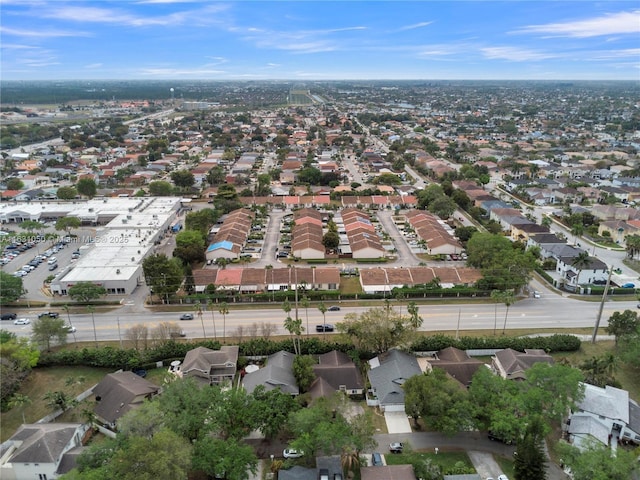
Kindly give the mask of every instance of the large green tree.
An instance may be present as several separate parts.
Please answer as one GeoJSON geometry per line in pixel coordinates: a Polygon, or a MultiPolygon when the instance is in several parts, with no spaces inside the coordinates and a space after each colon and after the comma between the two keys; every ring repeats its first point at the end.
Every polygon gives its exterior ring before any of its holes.
{"type": "Polygon", "coordinates": [[[186,478],[191,467],[192,447],[186,439],[165,428],[154,434],[151,439],[143,437],[131,437],[124,441],[121,447],[114,454],[109,464],[113,477],[123,480],[173,480],[186,478]]]}
{"type": "Polygon", "coordinates": [[[218,218],[216,211],[212,209],[208,208],[190,212],[185,216],[185,230],[194,230],[199,232],[206,238],[208,235],[211,228],[215,223],[218,218]]]}
{"type": "Polygon", "coordinates": [[[81,222],[79,218],[75,217],[62,217],[57,220],[55,225],[55,229],[59,231],[63,230],[69,233],[71,229],[76,229],[81,226],[81,222]]]}
{"type": "Polygon", "coordinates": [[[103,287],[90,282],[78,282],[68,289],[68,295],[77,302],[84,303],[89,303],[105,295],[107,290],[103,287]]]}
{"type": "Polygon", "coordinates": [[[173,194],[173,186],[169,182],[161,180],[157,180],[149,183],[149,187],[148,185],[150,195],[155,196],[169,196],[173,194]]]}
{"type": "Polygon", "coordinates": [[[536,263],[535,256],[529,252],[525,252],[505,237],[501,235],[477,232],[467,242],[468,265],[481,269],[484,278],[477,283],[488,290],[513,290],[517,292],[520,288],[527,284],[536,263]]]}
{"type": "Polygon", "coordinates": [[[209,415],[208,411],[211,406],[214,392],[214,387],[198,385],[194,379],[185,378],[168,384],[159,398],[160,410],[164,413],[165,425],[177,434],[191,442],[202,437],[211,430],[212,426],[208,421],[209,415]]]}
{"type": "Polygon", "coordinates": [[[176,186],[183,189],[192,187],[195,183],[195,179],[193,173],[188,170],[177,170],[171,173],[171,178],[176,186]]]}
{"type": "Polygon", "coordinates": [[[173,253],[174,256],[181,259],[184,263],[192,263],[202,261],[205,255],[205,241],[201,232],[196,230],[183,230],[175,236],[176,246],[173,253]]]}
{"type": "Polygon", "coordinates": [[[360,314],[354,313],[349,313],[344,316],[345,321],[337,324],[338,331],[347,335],[360,350],[378,353],[383,353],[393,347],[405,344],[410,341],[416,330],[410,318],[402,315],[390,307],[372,308],[360,314]]]}
{"type": "Polygon", "coordinates": [[[57,194],[57,198],[63,200],[71,200],[75,198],[78,194],[77,189],[71,186],[62,186],[64,187],[59,187],[56,193],[57,194]]]}
{"type": "Polygon", "coordinates": [[[153,293],[157,295],[165,301],[169,296],[175,294],[181,286],[184,279],[184,273],[182,267],[177,259],[169,259],[165,254],[154,254],[144,259],[142,265],[147,285],[152,289],[153,293]]]}
{"type": "Polygon", "coordinates": [[[621,336],[632,334],[637,330],[640,325],[638,318],[637,312],[626,310],[623,312],[615,311],[608,320],[608,325],[605,330],[610,335],[614,335],[616,347],[621,336]]]}
{"type": "Polygon", "coordinates": [[[208,436],[195,441],[192,464],[194,469],[204,472],[211,478],[223,478],[229,480],[247,480],[257,473],[258,460],[252,447],[239,439],[235,438],[224,440],[208,436]]]}
{"type": "Polygon", "coordinates": [[[630,479],[634,478],[634,473],[640,473],[640,466],[637,460],[638,452],[622,448],[612,449],[608,446],[603,445],[594,440],[593,442],[580,449],[563,441],[559,443],[557,450],[561,456],[562,462],[571,469],[573,480],[595,480],[630,479]]]}
{"type": "Polygon", "coordinates": [[[429,428],[449,434],[454,434],[462,429],[466,429],[472,426],[473,420],[467,392],[461,384],[447,375],[445,371],[439,368],[434,368],[431,372],[411,377],[404,382],[403,387],[405,394],[405,411],[415,419],[420,416],[429,428]]]}
{"type": "Polygon", "coordinates": [[[23,337],[17,338],[15,334],[7,332],[6,330],[1,330],[0,341],[0,356],[2,360],[0,363],[0,401],[6,402],[17,389],[21,383],[27,376],[32,368],[36,366],[39,358],[40,352],[39,348],[27,338],[23,337]]]}
{"type": "Polygon", "coordinates": [[[275,438],[279,432],[286,428],[290,414],[295,412],[301,408],[300,404],[290,395],[281,391],[280,389],[274,389],[267,391],[264,386],[260,385],[254,390],[253,395],[257,403],[256,410],[256,420],[259,428],[267,439],[275,438]]]}
{"type": "Polygon", "coordinates": [[[0,305],[5,305],[13,302],[19,299],[22,295],[24,290],[22,278],[14,276],[3,271],[0,271],[0,305]]]}
{"type": "Polygon", "coordinates": [[[96,195],[97,191],[97,185],[95,181],[91,178],[86,177],[79,180],[76,184],[76,188],[79,193],[87,197],[92,198],[96,195]]]}
{"type": "Polygon", "coordinates": [[[514,469],[515,480],[546,480],[547,476],[546,467],[546,456],[544,448],[544,430],[540,418],[534,418],[528,423],[522,440],[518,442],[515,454],[514,469]]]}
{"type": "Polygon", "coordinates": [[[62,345],[66,343],[68,332],[68,330],[65,326],[65,320],[61,318],[52,318],[47,315],[36,319],[32,323],[32,338],[35,343],[41,345],[45,350],[50,351],[52,342],[62,345]]]}

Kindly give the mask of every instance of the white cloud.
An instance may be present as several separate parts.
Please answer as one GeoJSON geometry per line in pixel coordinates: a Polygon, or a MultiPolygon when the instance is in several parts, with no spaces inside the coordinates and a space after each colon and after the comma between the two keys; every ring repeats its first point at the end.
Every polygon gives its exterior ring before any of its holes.
{"type": "Polygon", "coordinates": [[[480,49],[485,58],[492,59],[498,59],[521,62],[528,61],[539,61],[559,57],[555,54],[543,53],[521,48],[505,46],[507,47],[485,47],[480,49]]]}
{"type": "Polygon", "coordinates": [[[582,38],[608,35],[631,34],[640,34],[640,10],[635,11],[614,13],[593,18],[562,23],[553,23],[538,25],[530,25],[516,31],[513,33],[536,33],[547,34],[553,37],[573,37],[582,38]]]}
{"type": "Polygon", "coordinates": [[[84,66],[84,68],[89,69],[95,69],[100,68],[104,65],[101,63],[92,63],[94,64],[89,64],[84,66]]]}
{"type": "Polygon", "coordinates": [[[631,57],[636,58],[640,58],[640,48],[632,48],[630,49],[611,50],[596,52],[591,54],[591,57],[595,59],[610,59],[631,57]]]}
{"type": "Polygon", "coordinates": [[[91,36],[88,32],[54,30],[31,30],[11,28],[0,26],[0,32],[6,35],[21,36],[21,37],[42,38],[69,37],[86,36],[91,36]]]}
{"type": "Polygon", "coordinates": [[[420,28],[422,28],[430,25],[434,22],[430,21],[428,22],[422,22],[410,25],[404,26],[399,28],[398,31],[405,31],[420,28]]]}
{"type": "Polygon", "coordinates": [[[140,74],[147,76],[170,77],[182,77],[187,76],[194,77],[212,75],[217,75],[226,74],[227,72],[223,70],[218,70],[203,68],[182,69],[176,68],[144,68],[140,70],[140,74]]]}

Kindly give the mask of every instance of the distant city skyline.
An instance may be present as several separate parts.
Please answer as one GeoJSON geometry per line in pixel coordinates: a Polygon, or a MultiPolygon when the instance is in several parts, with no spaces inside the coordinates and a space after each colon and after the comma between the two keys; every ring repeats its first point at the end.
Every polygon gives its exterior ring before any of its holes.
{"type": "Polygon", "coordinates": [[[1,71],[3,80],[96,80],[119,79],[142,80],[421,80],[640,80],[640,7],[637,1],[443,1],[247,1],[223,2],[175,0],[68,1],[0,0],[0,21],[1,71]]]}

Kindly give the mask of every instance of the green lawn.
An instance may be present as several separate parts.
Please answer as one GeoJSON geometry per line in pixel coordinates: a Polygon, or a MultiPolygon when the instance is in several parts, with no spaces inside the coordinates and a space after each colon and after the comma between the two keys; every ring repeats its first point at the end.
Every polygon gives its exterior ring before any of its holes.
{"type": "MultiPolygon", "coordinates": [[[[0,414],[0,442],[8,439],[22,423],[22,411],[23,409],[26,423],[33,423],[52,412],[44,399],[44,395],[50,391],[63,391],[68,395],[74,397],[96,384],[107,374],[114,370],[85,367],[51,367],[34,369],[21,386],[19,393],[28,396],[32,403],[22,408],[16,407],[0,414]]],[[[81,411],[88,405],[80,405],[65,414],[57,421],[86,421],[81,411]]]]}
{"type": "Polygon", "coordinates": [[[471,471],[475,471],[474,467],[466,452],[462,451],[450,451],[440,450],[437,455],[435,452],[423,452],[417,451],[398,454],[386,454],[385,458],[388,465],[399,465],[412,463],[416,458],[423,459],[428,459],[434,464],[439,466],[443,472],[453,472],[457,464],[463,464],[465,468],[471,471]]]}

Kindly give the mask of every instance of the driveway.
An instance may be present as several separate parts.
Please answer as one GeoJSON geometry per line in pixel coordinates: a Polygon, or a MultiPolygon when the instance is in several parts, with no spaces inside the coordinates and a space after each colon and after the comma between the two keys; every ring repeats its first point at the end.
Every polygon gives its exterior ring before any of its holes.
{"type": "Polygon", "coordinates": [[[477,472],[482,478],[495,478],[504,473],[496,461],[491,453],[476,451],[466,451],[477,472]]]}
{"type": "Polygon", "coordinates": [[[389,434],[410,433],[412,432],[408,417],[405,412],[385,412],[384,414],[388,432],[389,434]]]}

